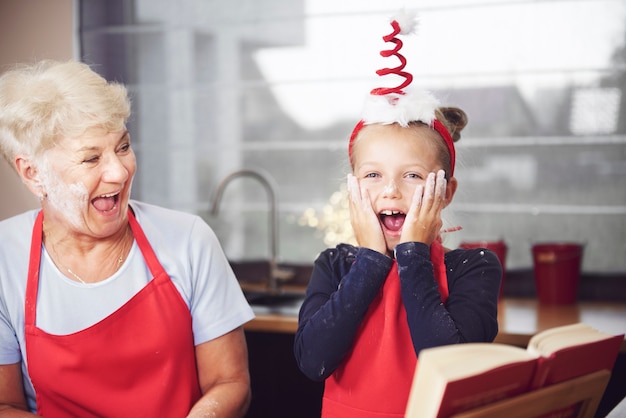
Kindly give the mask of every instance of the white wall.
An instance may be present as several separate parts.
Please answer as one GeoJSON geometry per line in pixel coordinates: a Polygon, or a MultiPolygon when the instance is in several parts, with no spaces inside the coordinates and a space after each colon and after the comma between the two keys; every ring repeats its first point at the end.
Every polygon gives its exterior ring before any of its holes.
{"type": "MultiPolygon", "coordinates": [[[[14,64],[20,62],[31,62],[46,58],[64,60],[72,58],[74,47],[73,0],[56,0],[52,1],[30,0],[0,0],[0,69],[1,73],[14,64]]],[[[4,159],[0,158],[0,220],[38,206],[37,199],[24,187],[16,174],[4,159]]]]}

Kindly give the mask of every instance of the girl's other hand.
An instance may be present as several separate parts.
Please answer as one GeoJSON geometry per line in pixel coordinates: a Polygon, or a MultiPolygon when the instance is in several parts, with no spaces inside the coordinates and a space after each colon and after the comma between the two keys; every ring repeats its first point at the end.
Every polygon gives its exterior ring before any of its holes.
{"type": "Polygon", "coordinates": [[[430,246],[439,235],[443,224],[441,217],[441,212],[446,205],[446,190],[447,182],[445,178],[444,170],[440,170],[436,173],[430,173],[427,178],[424,186],[420,185],[415,190],[412,201],[403,226],[400,242],[422,242],[430,246]]]}
{"type": "Polygon", "coordinates": [[[348,174],[347,181],[350,209],[350,218],[357,242],[360,247],[369,248],[384,254],[387,254],[387,246],[383,232],[377,215],[373,209],[368,191],[360,186],[357,178],[353,174],[348,174]]]}

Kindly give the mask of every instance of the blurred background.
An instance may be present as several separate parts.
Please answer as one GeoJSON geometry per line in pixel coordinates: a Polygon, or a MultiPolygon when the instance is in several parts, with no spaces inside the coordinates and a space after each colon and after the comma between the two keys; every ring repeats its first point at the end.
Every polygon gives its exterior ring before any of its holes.
{"type": "MultiPolygon", "coordinates": [[[[88,63],[108,79],[127,83],[133,103],[133,115],[129,125],[139,163],[132,197],[148,202],[202,215],[216,231],[229,258],[236,260],[268,258],[268,194],[254,178],[240,178],[225,190],[218,215],[209,212],[219,182],[230,173],[243,168],[263,170],[274,180],[278,206],[278,255],[282,262],[311,263],[323,248],[351,239],[343,188],[348,170],[347,139],[359,116],[364,97],[373,87],[398,85],[397,79],[376,76],[376,69],[396,64],[380,57],[378,52],[389,47],[381,38],[390,31],[389,18],[404,8],[418,13],[417,35],[402,38],[414,86],[433,91],[443,104],[464,108],[470,121],[457,147],[459,188],[453,203],[445,212],[445,226],[461,226],[463,230],[445,235],[445,245],[455,248],[461,241],[504,240],[508,246],[507,269],[532,267],[531,244],[546,241],[572,241],[584,244],[583,270],[602,273],[626,272],[626,3],[622,0],[424,0],[420,1],[308,0],[68,0],[56,2],[55,14],[64,6],[71,25],[72,55],[88,63]]],[[[30,4],[34,14],[41,14],[44,2],[0,0],[2,20],[8,25],[18,25],[12,17],[30,4]]],[[[5,57],[14,37],[2,37],[0,58],[5,57]]],[[[3,162],[3,196],[11,172],[3,162]]],[[[23,58],[30,60],[50,55],[41,50],[23,58]]],[[[44,29],[36,35],[40,40],[55,34],[44,29]]],[[[40,16],[42,26],[51,20],[40,16]]]]}

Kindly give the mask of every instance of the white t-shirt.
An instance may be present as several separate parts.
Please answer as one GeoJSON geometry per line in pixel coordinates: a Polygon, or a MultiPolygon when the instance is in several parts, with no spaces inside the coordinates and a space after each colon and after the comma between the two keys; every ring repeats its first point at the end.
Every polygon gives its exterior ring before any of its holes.
{"type": "MultiPolygon", "coordinates": [[[[131,200],[131,206],[137,219],[160,262],[189,308],[192,316],[194,341],[197,345],[225,334],[252,319],[254,314],[247,302],[213,231],[200,217],[131,200]]],[[[37,326],[51,334],[65,335],[84,329],[103,319],[129,300],[152,279],[136,241],[119,271],[106,280],[93,284],[78,283],[64,276],[53,263],[42,245],[42,252],[37,310],[37,326]]],[[[0,222],[0,364],[12,364],[26,359],[24,332],[24,306],[32,230],[38,210],[32,210],[0,222]]],[[[34,390],[27,375],[26,361],[22,361],[26,392],[31,409],[35,408],[34,390]]]]}

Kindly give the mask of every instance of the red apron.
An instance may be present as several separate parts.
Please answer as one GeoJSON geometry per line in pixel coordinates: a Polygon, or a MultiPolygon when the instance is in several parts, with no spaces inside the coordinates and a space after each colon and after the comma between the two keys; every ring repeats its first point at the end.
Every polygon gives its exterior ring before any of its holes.
{"type": "Polygon", "coordinates": [[[191,318],[188,307],[159,262],[141,228],[129,209],[129,221],[132,231],[153,278],[147,285],[124,305],[103,320],[81,331],[67,335],[50,335],[36,326],[36,311],[41,251],[43,213],[39,212],[33,231],[25,306],[25,335],[28,371],[35,390],[38,414],[48,417],[184,417],[201,395],[197,376],[191,318]]]}
{"type": "MultiPolygon", "coordinates": [[[[402,299],[396,260],[381,289],[367,311],[361,326],[357,332],[352,350],[338,369],[326,380],[322,408],[322,418],[392,418],[404,417],[417,360],[410,334],[404,305],[402,299]]],[[[431,248],[431,255],[440,292],[444,303],[448,295],[447,279],[443,262],[443,247],[437,241],[431,248]]]]}

